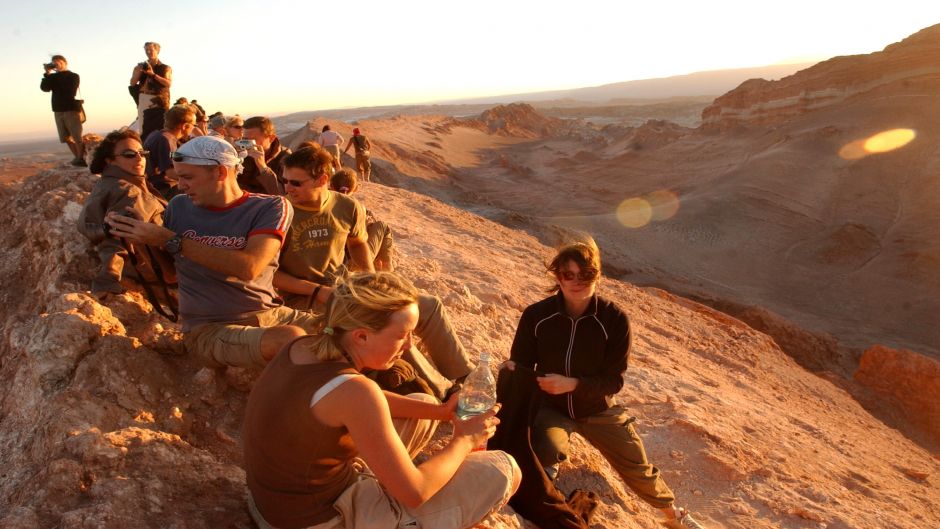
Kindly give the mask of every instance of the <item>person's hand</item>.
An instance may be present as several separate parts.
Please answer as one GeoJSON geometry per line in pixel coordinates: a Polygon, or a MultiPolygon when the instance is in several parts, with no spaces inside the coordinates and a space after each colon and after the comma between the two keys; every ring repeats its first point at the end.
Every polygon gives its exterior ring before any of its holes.
{"type": "Polygon", "coordinates": [[[515,362],[511,360],[505,360],[500,366],[500,370],[504,369],[508,369],[510,371],[514,371],[516,366],[515,362]]]}
{"type": "Polygon", "coordinates": [[[129,216],[113,211],[109,212],[105,218],[106,222],[111,226],[110,233],[112,237],[123,238],[131,242],[144,244],[156,247],[161,247],[175,234],[171,230],[150,222],[146,222],[138,218],[133,209],[126,212],[134,216],[129,216]]]}
{"type": "Polygon", "coordinates": [[[501,407],[501,404],[497,403],[493,408],[483,413],[464,420],[459,419],[454,421],[454,437],[469,436],[472,442],[472,446],[477,447],[483,446],[495,433],[496,427],[500,422],[496,415],[501,407]]]}
{"type": "Polygon", "coordinates": [[[459,397],[459,392],[455,392],[443,403],[441,404],[442,412],[442,416],[440,420],[447,421],[456,421],[455,415],[456,413],[459,397]]]}
{"type": "Polygon", "coordinates": [[[247,155],[253,159],[256,165],[259,170],[263,170],[267,168],[264,153],[261,148],[261,147],[257,145],[246,150],[247,155]]]}
{"type": "Polygon", "coordinates": [[[553,373],[541,377],[537,377],[536,380],[541,390],[548,394],[555,395],[567,393],[574,391],[578,384],[578,379],[553,373]]]}

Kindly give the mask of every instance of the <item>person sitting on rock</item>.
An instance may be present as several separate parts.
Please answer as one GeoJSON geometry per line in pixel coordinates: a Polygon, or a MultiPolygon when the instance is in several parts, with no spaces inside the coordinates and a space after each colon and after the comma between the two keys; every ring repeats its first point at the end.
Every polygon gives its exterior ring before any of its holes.
{"type": "Polygon", "coordinates": [[[109,133],[96,147],[90,166],[90,172],[102,175],[96,182],[79,215],[78,228],[90,241],[96,244],[98,254],[101,260],[101,267],[92,281],[92,292],[100,299],[111,293],[118,294],[124,292],[120,284],[127,255],[127,248],[110,233],[110,227],[104,220],[109,211],[124,216],[132,211],[143,220],[161,225],[166,202],[157,190],[148,183],[145,174],[145,161],[148,154],[142,147],[139,135],[134,131],[127,129],[109,133]]]}
{"type": "Polygon", "coordinates": [[[359,128],[354,128],[352,136],[344,149],[344,153],[348,151],[351,146],[355,146],[355,156],[357,169],[362,176],[363,181],[370,182],[371,166],[370,158],[372,145],[369,139],[361,133],[359,128]]]}
{"type": "MultiPolygon", "coordinates": [[[[366,209],[366,225],[367,237],[370,253],[373,257],[373,265],[375,270],[388,271],[393,271],[392,253],[393,249],[393,238],[391,230],[386,223],[375,218],[371,210],[366,209]]],[[[359,188],[357,173],[349,168],[343,168],[335,173],[330,180],[330,190],[347,195],[353,195],[359,188]]]]}
{"type": "Polygon", "coordinates": [[[164,197],[169,198],[176,194],[176,188],[177,176],[171,158],[171,154],[176,151],[181,141],[188,137],[196,123],[195,111],[188,105],[176,105],[165,112],[163,129],[153,131],[144,141],[144,148],[151,154],[147,161],[147,174],[148,180],[164,197]]]}
{"type": "Polygon", "coordinates": [[[293,340],[271,362],[254,384],[248,399],[242,435],[249,511],[258,528],[421,527],[437,529],[470,528],[505,504],[521,483],[521,473],[513,457],[503,451],[474,451],[494,434],[499,406],[466,420],[456,420],[456,397],[443,404],[424,394],[402,396],[385,391],[360,373],[362,369],[385,370],[409,347],[418,318],[416,289],[408,281],[390,272],[356,274],[338,283],[324,312],[317,320],[315,333],[293,340]],[[417,466],[413,461],[433,435],[439,421],[452,421],[454,433],[444,446],[417,466]]]}
{"type": "Polygon", "coordinates": [[[631,343],[631,330],[628,317],[617,305],[595,294],[601,271],[600,252],[591,240],[591,244],[580,243],[562,247],[546,268],[556,284],[549,290],[555,294],[528,307],[523,311],[505,367],[511,370],[521,366],[544,373],[537,381],[543,397],[531,431],[532,448],[551,480],[557,475],[559,464],[567,459],[570,434],[576,432],[598,449],[627,485],[644,501],[663,512],[668,527],[704,529],[686,509],[676,507],[674,494],[666,484],[657,468],[648,462],[643,444],[633,427],[634,420],[622,406],[610,404],[611,398],[621,390],[631,343]]]}
{"type": "Polygon", "coordinates": [[[276,195],[284,195],[284,190],[279,181],[283,173],[283,162],[286,156],[290,154],[290,150],[281,145],[274,126],[269,118],[261,116],[256,116],[244,121],[243,130],[243,138],[247,140],[255,140],[255,146],[247,150],[247,156],[243,173],[239,177],[239,184],[249,192],[276,195]]]}
{"type": "MultiPolygon", "coordinates": [[[[373,270],[368,246],[364,207],[355,199],[329,189],[327,175],[332,163],[332,156],[324,150],[302,147],[285,159],[284,182],[295,213],[280,260],[280,266],[273,281],[289,307],[320,311],[328,299],[335,281],[345,274],[344,258],[348,249],[352,269],[373,270]]],[[[434,296],[422,295],[419,299],[420,316],[417,332],[434,363],[433,367],[418,350],[409,350],[405,358],[440,397],[473,370],[469,358],[447,317],[440,299],[434,296]]]]}
{"type": "Polygon", "coordinates": [[[113,234],[133,242],[163,249],[174,257],[179,286],[179,307],[185,348],[209,366],[263,366],[290,341],[312,329],[313,318],[311,314],[282,306],[272,284],[280,250],[294,211],[285,197],[251,194],[239,187],[236,175],[242,164],[233,146],[220,138],[204,136],[188,141],[174,153],[173,160],[181,193],[168,203],[163,225],[111,214],[107,218],[113,234]]]}

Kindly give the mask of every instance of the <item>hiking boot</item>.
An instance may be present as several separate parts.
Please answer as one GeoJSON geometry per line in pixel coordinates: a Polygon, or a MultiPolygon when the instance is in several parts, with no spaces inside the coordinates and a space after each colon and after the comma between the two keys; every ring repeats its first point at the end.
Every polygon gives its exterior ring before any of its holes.
{"type": "Polygon", "coordinates": [[[671,529],[706,529],[703,525],[693,518],[690,512],[684,508],[679,508],[673,507],[675,514],[675,518],[666,521],[663,525],[671,529]]]}
{"type": "Polygon", "coordinates": [[[88,166],[85,160],[80,158],[75,158],[69,163],[73,166],[80,167],[86,167],[88,166]]]}

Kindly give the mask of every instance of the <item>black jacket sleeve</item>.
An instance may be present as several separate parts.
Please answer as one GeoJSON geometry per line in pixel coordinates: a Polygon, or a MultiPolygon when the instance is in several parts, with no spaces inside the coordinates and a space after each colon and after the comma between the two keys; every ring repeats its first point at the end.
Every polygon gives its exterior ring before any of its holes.
{"type": "Polygon", "coordinates": [[[618,393],[623,387],[623,374],[626,370],[632,337],[629,321],[625,313],[619,312],[612,319],[608,333],[609,337],[604,352],[601,369],[597,375],[579,377],[579,382],[573,393],[575,399],[587,401],[599,400],[618,393]]]}

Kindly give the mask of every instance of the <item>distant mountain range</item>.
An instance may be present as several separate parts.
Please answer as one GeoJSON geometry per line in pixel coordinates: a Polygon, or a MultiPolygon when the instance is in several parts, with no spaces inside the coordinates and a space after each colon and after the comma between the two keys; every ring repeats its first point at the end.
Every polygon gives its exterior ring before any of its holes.
{"type": "Polygon", "coordinates": [[[782,78],[813,65],[815,63],[799,63],[724,70],[705,71],[669,77],[621,82],[592,87],[473,98],[442,102],[454,104],[472,104],[522,102],[536,102],[556,100],[572,100],[583,102],[608,104],[615,103],[635,103],[637,99],[662,99],[695,96],[716,96],[726,93],[748,79],[759,78],[774,80],[782,78]]]}
{"type": "MultiPolygon", "coordinates": [[[[274,119],[279,130],[288,131],[297,129],[315,117],[352,121],[370,118],[374,119],[396,115],[421,115],[425,114],[465,116],[478,114],[492,105],[516,102],[527,102],[539,107],[578,107],[598,105],[645,105],[672,99],[693,98],[714,98],[734,89],[747,80],[757,78],[776,80],[811,66],[815,63],[799,63],[724,70],[706,71],[662,78],[637,80],[584,88],[504,95],[406,105],[396,105],[303,111],[280,116],[274,119]]],[[[696,100],[697,107],[704,108],[709,103],[696,100]]]]}

